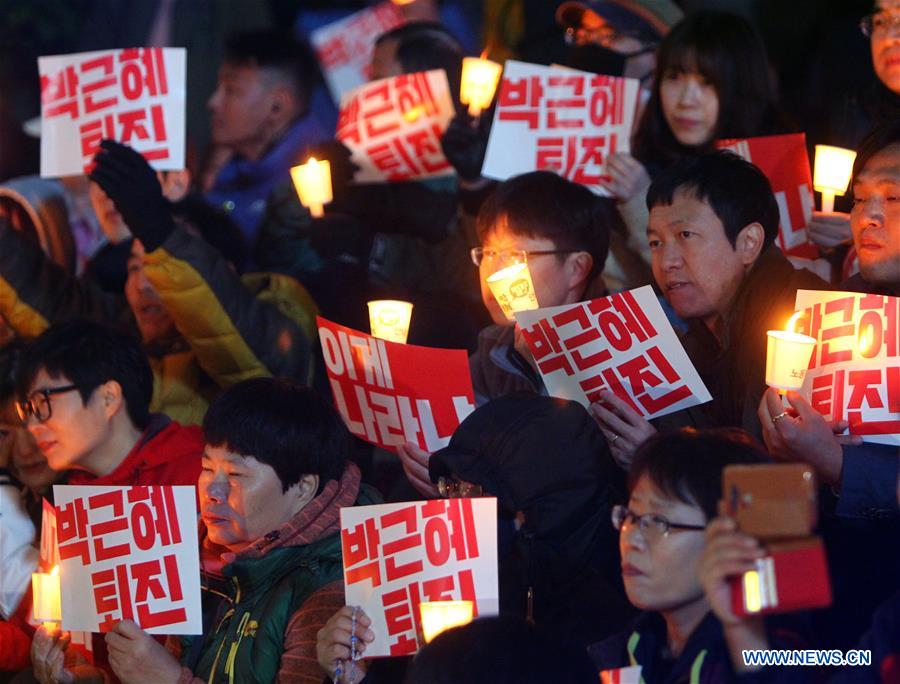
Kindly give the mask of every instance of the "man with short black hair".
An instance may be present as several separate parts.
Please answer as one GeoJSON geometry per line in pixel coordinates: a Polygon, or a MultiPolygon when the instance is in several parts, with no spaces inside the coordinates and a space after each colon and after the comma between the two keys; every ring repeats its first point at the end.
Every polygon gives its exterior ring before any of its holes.
{"type": "MultiPolygon", "coordinates": [[[[655,281],[676,314],[690,324],[681,341],[714,400],[672,415],[656,423],[670,425],[686,424],[698,428],[741,427],[757,437],[761,434],[756,408],[765,390],[766,330],[783,328],[793,312],[797,289],[830,289],[826,282],[807,270],[795,270],[774,242],[778,232],[779,212],[769,181],[758,168],[727,150],[684,159],[653,181],[646,198],[650,216],[647,232],[655,281]]],[[[656,430],[616,395],[606,390],[603,401],[591,405],[620,463],[628,464],[635,448],[656,430]]]]}
{"type": "Polygon", "coordinates": [[[204,624],[215,618],[216,627],[189,641],[183,651],[181,664],[131,621],[120,622],[106,638],[113,670],[122,681],[192,682],[209,681],[320,681],[324,676],[315,655],[316,633],[343,603],[340,509],[379,501],[361,482],[359,468],[347,459],[351,437],[336,410],[313,390],[286,380],[259,378],[241,382],[222,393],[210,407],[204,422],[206,442],[198,484],[201,515],[201,556],[208,595],[204,603],[204,624]],[[218,655],[227,647],[228,658],[218,655]]]}
{"type": "Polygon", "coordinates": [[[288,178],[290,167],[300,162],[307,148],[331,138],[309,111],[309,99],[317,73],[316,60],[305,46],[300,46],[289,34],[272,31],[258,31],[233,34],[226,43],[224,59],[220,70],[218,87],[208,102],[211,118],[212,142],[229,151],[232,157],[218,172],[206,198],[211,204],[224,208],[241,228],[252,251],[255,246],[266,198],[276,185],[288,178]]]}

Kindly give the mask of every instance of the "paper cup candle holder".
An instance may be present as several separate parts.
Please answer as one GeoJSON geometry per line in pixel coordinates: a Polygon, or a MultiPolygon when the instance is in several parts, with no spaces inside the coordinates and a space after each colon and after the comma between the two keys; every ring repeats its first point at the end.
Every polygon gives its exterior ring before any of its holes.
{"type": "Polygon", "coordinates": [[[832,212],[834,208],[834,197],[844,195],[848,188],[856,155],[856,151],[825,145],[816,145],[815,150],[814,175],[813,183],[814,189],[822,194],[822,212],[832,212]]]}
{"type": "Polygon", "coordinates": [[[295,189],[302,205],[308,208],[313,217],[322,217],[324,213],[324,205],[329,203],[333,200],[330,165],[329,161],[320,161],[312,158],[305,164],[299,165],[291,168],[290,172],[295,189]]]}
{"type": "Polygon", "coordinates": [[[404,301],[394,300],[374,300],[367,303],[369,311],[370,323],[370,328],[372,336],[389,341],[401,343],[406,343],[411,319],[413,304],[404,301]]]}
{"type": "Polygon", "coordinates": [[[503,67],[497,63],[483,58],[467,57],[463,59],[461,79],[460,102],[468,106],[468,113],[474,117],[478,117],[482,111],[490,106],[499,83],[503,67]]]}
{"type": "Polygon", "coordinates": [[[32,573],[33,604],[32,608],[34,620],[44,624],[51,632],[61,620],[61,605],[59,567],[57,564],[49,573],[32,573]]]}
{"type": "Polygon", "coordinates": [[[800,311],[791,317],[785,330],[767,330],[766,384],[779,390],[782,394],[789,390],[799,390],[802,386],[817,340],[812,337],[794,331],[794,326],[800,314],[800,311]]]}
{"type": "Polygon", "coordinates": [[[498,303],[507,319],[511,321],[515,320],[514,312],[540,308],[534,289],[533,282],[526,262],[521,262],[502,269],[488,276],[486,281],[495,299],[498,303]]]}

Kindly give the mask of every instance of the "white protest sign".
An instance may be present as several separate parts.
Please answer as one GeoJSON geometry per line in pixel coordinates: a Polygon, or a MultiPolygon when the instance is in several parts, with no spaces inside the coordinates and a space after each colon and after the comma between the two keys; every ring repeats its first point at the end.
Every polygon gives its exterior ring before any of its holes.
{"type": "Polygon", "coordinates": [[[403,24],[405,20],[403,15],[393,2],[386,1],[358,12],[312,32],[310,37],[334,102],[340,102],[344,93],[357,87],[369,80],[369,69],[375,42],[380,35],[403,24]]]}
{"type": "Polygon", "coordinates": [[[475,616],[497,615],[499,611],[496,498],[447,499],[344,508],[340,509],[346,604],[361,607],[371,620],[375,639],[365,650],[365,657],[413,654],[423,644],[418,604],[428,601],[470,600],[475,602],[475,616]]]}
{"type": "Polygon", "coordinates": [[[352,159],[360,168],[353,178],[357,182],[402,181],[453,175],[454,171],[442,152],[440,139],[455,112],[446,73],[439,69],[393,77],[366,84],[346,94],[342,99],[336,135],[352,152],[352,159]]]}
{"type": "Polygon", "coordinates": [[[562,67],[550,67],[509,60],[505,65],[482,172],[484,176],[501,180],[523,173],[538,170],[550,170],[574,182],[585,185],[599,195],[610,195],[602,184],[610,180],[606,170],[606,160],[613,152],[630,152],[630,138],[639,96],[639,82],[634,79],[598,75],[562,67]]]}
{"type": "Polygon", "coordinates": [[[849,422],[849,434],[861,436],[867,442],[900,445],[900,298],[864,293],[798,290],[794,307],[802,313],[795,326],[795,330],[818,340],[804,380],[803,392],[815,409],[832,420],[845,420],[849,422]]]}
{"type": "Polygon", "coordinates": [[[127,487],[54,485],[54,494],[57,510],[57,537],[59,547],[63,629],[106,633],[121,619],[131,619],[151,634],[202,634],[199,558],[195,488],[190,486],[139,486],[127,487]]]}
{"type": "Polygon", "coordinates": [[[40,57],[38,62],[41,84],[42,119],[41,134],[41,177],[60,177],[87,173],[103,139],[114,139],[141,152],[154,168],[162,170],[184,169],[185,145],[185,67],[186,51],[182,48],[132,48],[40,57]]]}
{"type": "Polygon", "coordinates": [[[626,402],[647,420],[710,401],[711,397],[666,317],[651,286],[644,287],[589,301],[516,313],[516,320],[535,360],[550,395],[579,402],[586,407],[599,399],[600,390],[610,390],[626,402]]]}

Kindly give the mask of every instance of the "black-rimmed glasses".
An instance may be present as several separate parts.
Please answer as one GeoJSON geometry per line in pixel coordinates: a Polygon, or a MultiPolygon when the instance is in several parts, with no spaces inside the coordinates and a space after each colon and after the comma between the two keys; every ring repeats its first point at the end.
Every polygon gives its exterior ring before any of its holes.
{"type": "Polygon", "coordinates": [[[866,16],[860,22],[859,27],[865,37],[870,38],[875,34],[880,34],[900,28],[900,14],[896,14],[885,12],[878,12],[866,16]]]}
{"type": "Polygon", "coordinates": [[[617,505],[613,507],[611,517],[613,526],[620,531],[631,525],[636,524],[640,530],[643,537],[650,543],[657,539],[667,537],[671,530],[685,530],[700,531],[705,529],[704,525],[685,524],[672,522],[663,516],[654,514],[637,515],[624,506],[617,505]]]}
{"type": "Polygon", "coordinates": [[[511,265],[517,263],[526,263],[529,257],[545,255],[553,255],[573,253],[578,250],[531,250],[509,249],[497,250],[481,247],[475,247],[470,250],[471,259],[474,265],[479,267],[484,263],[489,265],[497,262],[511,265]]]}
{"type": "Polygon", "coordinates": [[[75,385],[68,385],[60,387],[34,390],[25,401],[16,402],[17,412],[23,423],[27,423],[29,417],[34,416],[37,421],[43,423],[51,417],[52,413],[52,408],[50,397],[54,395],[69,392],[79,388],[75,385]]]}

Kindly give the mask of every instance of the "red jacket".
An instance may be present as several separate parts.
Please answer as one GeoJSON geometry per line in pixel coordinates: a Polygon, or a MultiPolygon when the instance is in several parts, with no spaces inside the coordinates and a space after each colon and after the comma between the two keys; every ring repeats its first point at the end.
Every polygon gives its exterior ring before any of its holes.
{"type": "Polygon", "coordinates": [[[201,469],[201,456],[205,445],[201,428],[197,426],[183,426],[161,414],[154,414],[137,444],[115,470],[105,476],[97,477],[81,471],[72,472],[68,480],[69,485],[125,486],[152,485],[185,485],[196,486],[201,469]]]}

